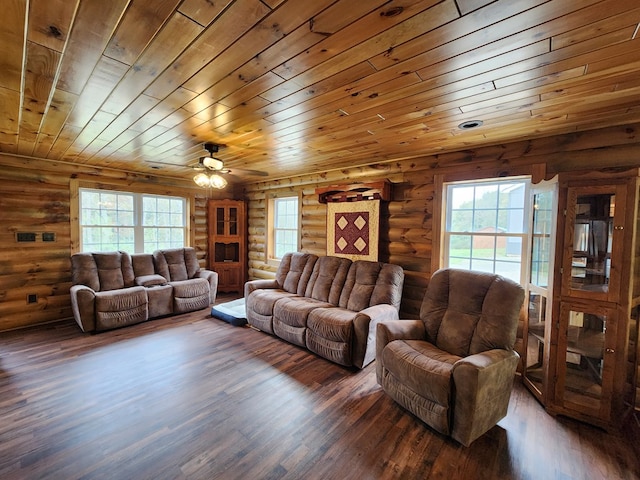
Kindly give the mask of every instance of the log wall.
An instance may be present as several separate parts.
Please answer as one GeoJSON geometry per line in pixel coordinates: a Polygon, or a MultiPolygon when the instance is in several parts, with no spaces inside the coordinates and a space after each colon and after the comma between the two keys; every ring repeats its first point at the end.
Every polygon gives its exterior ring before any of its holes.
{"type": "MultiPolygon", "coordinates": [[[[74,248],[71,233],[70,182],[72,178],[81,178],[87,181],[93,180],[104,185],[117,184],[124,190],[186,195],[192,203],[190,225],[191,244],[197,249],[201,265],[206,266],[207,236],[206,209],[207,191],[195,188],[191,182],[158,176],[138,175],[120,171],[76,166],[59,162],[7,155],[0,155],[0,331],[54,321],[72,316],[69,293],[71,283],[70,256],[74,248]],[[16,232],[34,232],[38,234],[36,242],[16,242],[16,232]],[[51,232],[55,234],[55,242],[41,242],[41,232],[51,232]],[[28,304],[26,297],[31,294],[37,294],[37,303],[28,304]]],[[[218,196],[226,194],[222,192],[216,192],[218,196]]]]}
{"type": "MultiPolygon", "coordinates": [[[[640,165],[640,123],[560,136],[409,159],[381,161],[370,165],[245,185],[244,193],[230,190],[215,193],[216,198],[246,198],[248,204],[249,278],[273,278],[276,267],[265,263],[267,194],[302,195],[302,251],[326,254],[326,206],[318,202],[315,187],[340,183],[373,181],[388,178],[394,185],[392,201],[383,205],[381,224],[381,260],[402,265],[406,274],[401,314],[408,317],[416,317],[432,269],[433,243],[433,216],[438,203],[434,182],[436,175],[445,174],[461,179],[501,176],[524,171],[537,172],[540,165],[545,165],[547,177],[561,171],[605,169],[640,165]]],[[[191,220],[192,244],[197,248],[202,267],[207,265],[206,192],[193,187],[190,181],[75,165],[52,161],[0,154],[0,331],[43,323],[71,317],[69,290],[71,282],[69,257],[72,251],[70,196],[71,177],[93,178],[102,183],[112,182],[142,190],[147,186],[161,187],[191,196],[194,206],[191,220]],[[56,242],[16,243],[15,232],[51,232],[56,234],[56,242]],[[27,304],[26,295],[34,293],[39,297],[35,304],[27,304]]]]}
{"type": "Polygon", "coordinates": [[[302,194],[302,229],[301,250],[307,252],[322,255],[326,254],[326,205],[319,203],[314,188],[327,185],[373,181],[388,178],[393,184],[393,201],[382,203],[381,216],[380,260],[401,265],[406,274],[401,313],[406,317],[416,317],[432,270],[434,211],[439,208],[439,199],[435,187],[435,175],[443,175],[451,179],[464,180],[487,178],[526,173],[551,177],[557,173],[567,171],[624,168],[640,165],[640,125],[636,124],[533,140],[410,159],[380,162],[363,167],[328,171],[321,174],[309,175],[245,185],[245,195],[248,201],[249,231],[249,279],[273,278],[276,267],[265,262],[266,220],[266,203],[269,195],[302,194]]]}

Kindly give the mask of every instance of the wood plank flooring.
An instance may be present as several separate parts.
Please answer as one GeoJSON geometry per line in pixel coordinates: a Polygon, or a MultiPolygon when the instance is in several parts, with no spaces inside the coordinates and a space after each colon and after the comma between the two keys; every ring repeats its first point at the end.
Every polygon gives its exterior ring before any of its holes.
{"type": "Polygon", "coordinates": [[[376,383],[374,365],[357,372],[334,364],[254,329],[235,327],[210,317],[206,310],[94,335],[83,334],[71,320],[0,334],[0,479],[21,479],[461,479],[640,479],[639,463],[626,439],[571,420],[549,416],[517,381],[507,417],[467,449],[434,432],[389,399],[376,383]]]}

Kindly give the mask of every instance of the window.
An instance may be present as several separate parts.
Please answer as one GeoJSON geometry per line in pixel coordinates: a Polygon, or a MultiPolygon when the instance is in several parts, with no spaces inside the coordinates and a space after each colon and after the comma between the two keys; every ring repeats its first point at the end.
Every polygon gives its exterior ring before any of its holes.
{"type": "Polygon", "coordinates": [[[277,260],[281,259],[285,253],[299,250],[299,198],[295,197],[272,198],[269,203],[270,211],[270,227],[269,258],[277,260]]]}
{"type": "Polygon", "coordinates": [[[445,184],[445,221],[443,236],[443,266],[448,267],[468,269],[500,274],[523,284],[526,282],[523,265],[527,265],[528,222],[529,180],[520,178],[515,179],[474,182],[460,182],[445,184]]]}
{"type": "Polygon", "coordinates": [[[79,192],[80,232],[80,251],[107,251],[122,250],[130,253],[141,252],[149,253],[161,248],[184,247],[186,232],[186,202],[185,198],[116,191],[81,188],[79,192]]]}

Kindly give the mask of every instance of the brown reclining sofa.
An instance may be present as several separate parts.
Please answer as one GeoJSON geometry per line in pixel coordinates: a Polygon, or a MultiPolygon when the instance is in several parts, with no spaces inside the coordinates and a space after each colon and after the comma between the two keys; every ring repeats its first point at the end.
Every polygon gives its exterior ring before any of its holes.
{"type": "Polygon", "coordinates": [[[306,253],[288,253],[283,257],[274,280],[253,280],[245,283],[245,296],[247,320],[251,326],[305,348],[335,363],[362,368],[375,359],[376,324],[381,321],[398,319],[404,276],[401,266],[378,262],[355,261],[345,258],[329,256],[318,256],[306,253]]]}
{"type": "Polygon", "coordinates": [[[71,258],[72,276],[71,299],[74,318],[84,332],[102,331],[142,322],[152,318],[182,313],[208,308],[215,300],[218,281],[218,273],[200,268],[194,247],[158,250],[151,254],[129,254],[123,251],[111,252],[75,253],[71,258]]]}

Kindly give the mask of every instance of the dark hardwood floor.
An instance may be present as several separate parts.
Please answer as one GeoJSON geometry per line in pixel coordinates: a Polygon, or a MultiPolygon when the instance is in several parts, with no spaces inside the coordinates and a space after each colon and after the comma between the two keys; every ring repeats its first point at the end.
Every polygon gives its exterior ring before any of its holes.
{"type": "Polygon", "coordinates": [[[376,383],[374,364],[361,371],[348,370],[261,332],[224,323],[202,311],[93,335],[83,334],[71,320],[24,330],[0,333],[0,477],[4,479],[441,479],[639,479],[639,463],[626,439],[571,420],[549,416],[517,381],[507,417],[467,449],[436,433],[391,401],[376,383]]]}

